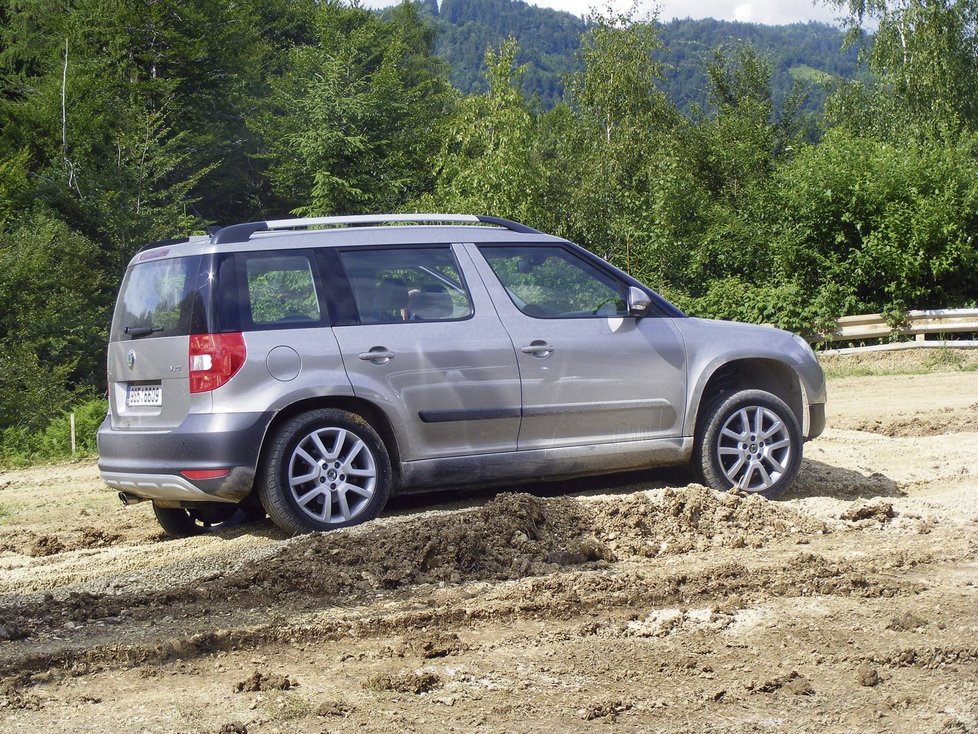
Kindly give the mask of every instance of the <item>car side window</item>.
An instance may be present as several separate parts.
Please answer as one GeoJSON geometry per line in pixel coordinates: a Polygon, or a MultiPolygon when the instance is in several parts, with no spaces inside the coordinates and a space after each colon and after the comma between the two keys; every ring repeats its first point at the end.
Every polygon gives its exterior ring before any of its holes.
{"type": "Polygon", "coordinates": [[[620,316],[627,315],[627,285],[561,246],[481,246],[480,251],[516,306],[526,315],[537,318],[578,318],[620,316]]]}
{"type": "Polygon", "coordinates": [[[256,326],[316,323],[320,321],[320,306],[316,291],[312,265],[308,256],[301,254],[246,256],[244,266],[251,322],[256,326]]]}
{"type": "Polygon", "coordinates": [[[446,321],[466,319],[472,315],[472,302],[450,247],[379,248],[342,250],[339,255],[355,300],[360,323],[398,323],[422,321],[446,321]]]}

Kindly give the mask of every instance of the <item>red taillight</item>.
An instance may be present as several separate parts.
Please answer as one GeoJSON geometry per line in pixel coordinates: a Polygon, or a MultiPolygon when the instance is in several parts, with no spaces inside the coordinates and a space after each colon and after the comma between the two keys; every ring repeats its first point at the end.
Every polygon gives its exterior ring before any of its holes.
{"type": "Polygon", "coordinates": [[[201,334],[191,335],[189,344],[190,392],[197,393],[213,390],[227,383],[237,372],[245,362],[247,351],[243,335],[239,333],[225,333],[223,334],[201,334]]]}

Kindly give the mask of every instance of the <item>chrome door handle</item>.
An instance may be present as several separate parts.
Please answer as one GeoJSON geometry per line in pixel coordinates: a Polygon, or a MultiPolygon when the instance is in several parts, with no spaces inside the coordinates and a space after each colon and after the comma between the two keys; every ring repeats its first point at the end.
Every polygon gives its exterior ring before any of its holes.
{"type": "Polygon", "coordinates": [[[520,349],[522,353],[531,355],[538,358],[544,358],[549,356],[554,350],[554,348],[546,342],[541,340],[534,340],[531,344],[521,347],[520,349]]]}
{"type": "Polygon", "coordinates": [[[373,347],[368,351],[358,353],[358,358],[365,361],[369,361],[375,364],[385,364],[395,357],[395,353],[383,347],[373,347]]]}

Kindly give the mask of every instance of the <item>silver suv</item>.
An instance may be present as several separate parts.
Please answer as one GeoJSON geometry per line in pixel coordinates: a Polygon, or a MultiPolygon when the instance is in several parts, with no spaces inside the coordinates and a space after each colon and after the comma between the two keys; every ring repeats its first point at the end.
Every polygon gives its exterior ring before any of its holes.
{"type": "Polygon", "coordinates": [[[113,317],[108,354],[109,413],[98,433],[101,475],[126,504],[151,499],[159,521],[170,535],[186,535],[230,522],[241,514],[268,515],[280,528],[295,533],[349,526],[376,517],[392,493],[552,479],[686,463],[709,486],[774,496],[786,487],[800,466],[803,442],[824,430],[824,376],[807,342],[774,328],[690,318],[630,276],[566,240],[505,220],[482,216],[430,214],[332,217],[236,224],[206,236],[151,244],[131,259],[113,317]]]}

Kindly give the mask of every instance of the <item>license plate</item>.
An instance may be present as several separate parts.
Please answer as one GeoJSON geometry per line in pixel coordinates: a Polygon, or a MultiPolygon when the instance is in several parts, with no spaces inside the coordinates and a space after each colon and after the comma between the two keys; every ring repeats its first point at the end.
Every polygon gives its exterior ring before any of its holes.
{"type": "Polygon", "coordinates": [[[162,406],[162,387],[159,385],[127,385],[126,403],[127,407],[149,406],[162,406]]]}

